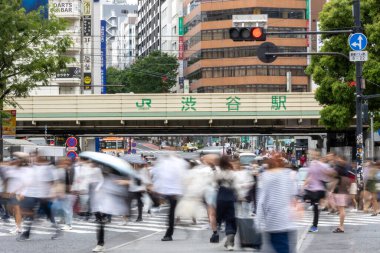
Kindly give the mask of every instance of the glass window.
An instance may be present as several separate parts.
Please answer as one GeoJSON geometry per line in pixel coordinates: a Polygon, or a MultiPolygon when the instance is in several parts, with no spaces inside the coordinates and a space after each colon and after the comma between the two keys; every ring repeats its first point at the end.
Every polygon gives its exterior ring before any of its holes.
{"type": "Polygon", "coordinates": [[[213,30],[205,30],[203,31],[202,32],[202,41],[205,41],[212,40],[212,36],[213,30]]]}
{"type": "Polygon", "coordinates": [[[217,67],[219,68],[214,68],[213,71],[213,77],[217,78],[224,77],[224,75],[223,68],[217,67]]]}
{"type": "Polygon", "coordinates": [[[257,74],[257,67],[255,66],[247,66],[246,69],[246,75],[249,76],[256,76],[257,74]]]}
{"type": "Polygon", "coordinates": [[[267,76],[267,67],[262,65],[258,65],[257,68],[257,75],[260,76],[267,76]]]}
{"type": "Polygon", "coordinates": [[[213,39],[216,40],[223,40],[224,38],[223,34],[223,30],[213,30],[213,39]]]}

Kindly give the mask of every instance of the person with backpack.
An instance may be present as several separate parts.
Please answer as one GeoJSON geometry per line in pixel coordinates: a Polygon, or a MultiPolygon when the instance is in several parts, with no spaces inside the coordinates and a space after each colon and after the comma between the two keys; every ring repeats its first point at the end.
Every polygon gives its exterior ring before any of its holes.
{"type": "Polygon", "coordinates": [[[232,251],[234,248],[235,241],[235,237],[237,230],[235,211],[235,202],[237,198],[237,193],[238,187],[233,165],[230,160],[229,156],[222,156],[219,164],[220,170],[216,172],[215,177],[216,182],[218,186],[218,190],[216,200],[216,204],[217,224],[221,224],[224,220],[225,226],[226,241],[224,245],[227,250],[232,251]]]}

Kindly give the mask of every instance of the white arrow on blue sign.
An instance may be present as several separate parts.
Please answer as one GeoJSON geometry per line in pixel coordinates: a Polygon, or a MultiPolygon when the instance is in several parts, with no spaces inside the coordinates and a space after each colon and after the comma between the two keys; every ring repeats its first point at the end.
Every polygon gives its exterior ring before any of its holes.
{"type": "Polygon", "coordinates": [[[364,34],[360,33],[354,33],[356,34],[351,34],[349,38],[349,45],[352,50],[356,51],[360,51],[365,49],[368,43],[367,38],[364,34]]]}

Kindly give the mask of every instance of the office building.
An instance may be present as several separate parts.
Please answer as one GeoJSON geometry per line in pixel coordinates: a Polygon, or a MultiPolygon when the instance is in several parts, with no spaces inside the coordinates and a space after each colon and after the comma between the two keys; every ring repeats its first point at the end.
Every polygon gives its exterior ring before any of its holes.
{"type": "Polygon", "coordinates": [[[140,57],[148,55],[152,51],[161,49],[161,36],[160,30],[161,24],[160,17],[160,13],[162,1],[160,0],[138,0],[138,10],[137,33],[137,55],[135,55],[140,57]]]}
{"type": "Polygon", "coordinates": [[[106,28],[107,60],[106,67],[115,67],[121,69],[123,69],[131,64],[135,57],[134,51],[136,43],[135,27],[137,19],[137,5],[132,4],[127,4],[127,2],[120,2],[118,3],[104,3],[102,6],[102,19],[106,21],[106,28]]]}
{"type": "MultiPolygon", "coordinates": [[[[229,37],[229,30],[232,26],[232,15],[266,14],[268,16],[267,31],[305,31],[309,29],[307,3],[299,0],[271,1],[260,0],[256,1],[237,0],[233,1],[220,1],[216,2],[210,1],[184,0],[185,48],[184,74],[186,79],[190,79],[190,88],[192,92],[218,92],[222,93],[231,92],[283,92],[288,91],[299,92],[310,91],[309,78],[304,71],[308,64],[306,56],[295,56],[279,57],[273,63],[267,64],[260,61],[257,57],[257,48],[262,42],[257,41],[251,42],[234,42],[229,37]]],[[[304,35],[282,34],[267,36],[267,40],[278,46],[280,52],[308,52],[308,38],[304,35]]]]}

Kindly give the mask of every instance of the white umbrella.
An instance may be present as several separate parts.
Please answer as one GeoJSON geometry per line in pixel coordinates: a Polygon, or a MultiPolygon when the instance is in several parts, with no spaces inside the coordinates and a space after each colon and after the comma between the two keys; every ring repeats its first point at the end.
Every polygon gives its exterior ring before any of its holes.
{"type": "Polygon", "coordinates": [[[140,156],[142,155],[137,155],[131,154],[127,155],[126,155],[121,158],[131,164],[137,164],[141,165],[143,164],[147,164],[147,162],[140,156]]]}
{"type": "Polygon", "coordinates": [[[117,172],[117,174],[121,174],[125,176],[134,177],[136,178],[137,176],[131,165],[122,159],[114,156],[102,153],[89,151],[86,151],[79,154],[79,157],[86,158],[98,163],[103,164],[117,172]]]}

